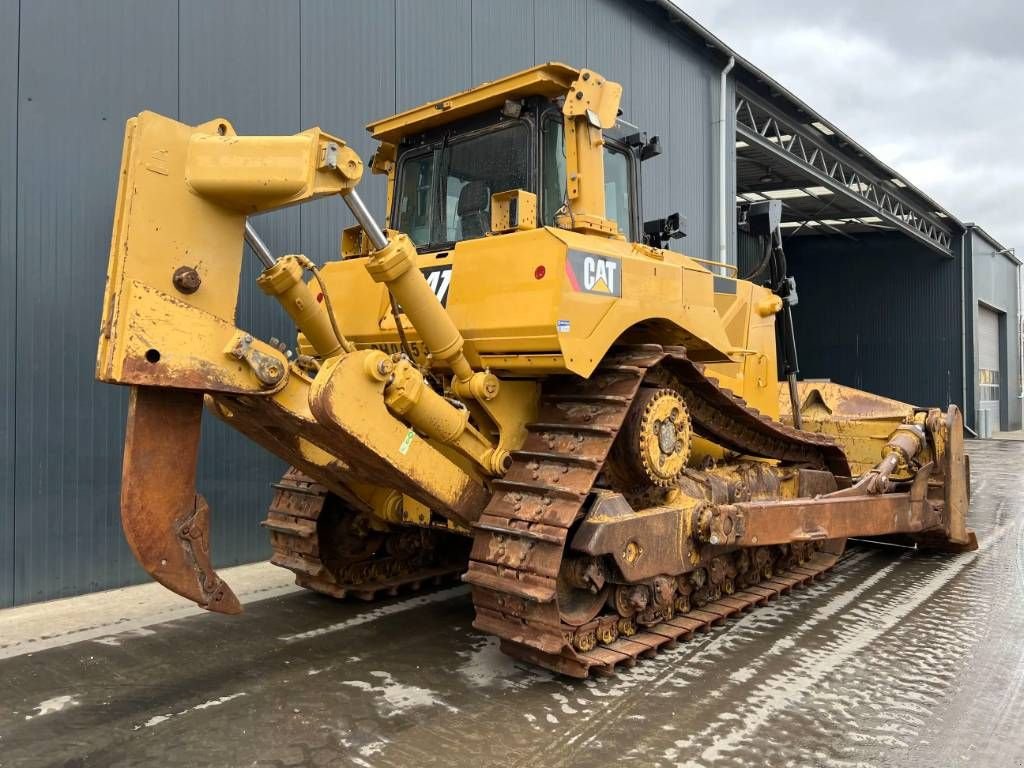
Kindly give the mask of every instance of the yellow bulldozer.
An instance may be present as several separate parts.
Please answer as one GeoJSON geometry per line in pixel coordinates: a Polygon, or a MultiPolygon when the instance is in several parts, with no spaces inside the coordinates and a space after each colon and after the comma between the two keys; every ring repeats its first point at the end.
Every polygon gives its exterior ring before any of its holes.
{"type": "Polygon", "coordinates": [[[294,571],[298,585],[331,595],[370,598],[460,575],[470,586],[479,630],[497,635],[505,652],[570,676],[611,671],[813,579],[836,563],[848,537],[887,537],[951,552],[977,546],[965,522],[970,482],[958,409],[917,408],[834,385],[798,382],[790,309],[796,297],[785,264],[776,205],[749,210],[748,225],[764,244],[764,260],[747,280],[729,266],[682,255],[665,246],[683,233],[678,215],[643,222],[639,198],[641,164],[660,153],[660,142],[620,119],[621,86],[592,71],[549,62],[368,125],[378,145],[369,167],[387,178],[387,209],[382,228],[356,192],[364,162],[343,140],[315,128],[290,136],[239,136],[225,118],[192,127],[147,111],[127,121],[97,359],[98,380],[131,386],[120,499],[124,533],[141,566],[159,582],[211,611],[238,613],[241,604],[211,564],[208,505],[194,487],[202,414],[220,419],[292,466],[277,484],[266,521],[276,564],[294,571]],[[273,255],[248,217],[338,194],[358,223],[340,233],[340,254],[319,266],[305,255],[273,255]],[[245,242],[263,265],[257,286],[280,304],[298,331],[291,348],[235,326],[245,242]],[[778,374],[777,336],[785,374],[778,374]]]}

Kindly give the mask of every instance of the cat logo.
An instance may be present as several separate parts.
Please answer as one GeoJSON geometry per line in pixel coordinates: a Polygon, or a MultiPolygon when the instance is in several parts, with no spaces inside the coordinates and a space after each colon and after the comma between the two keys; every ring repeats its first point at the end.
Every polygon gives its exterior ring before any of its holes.
{"type": "Polygon", "coordinates": [[[567,277],[574,291],[621,298],[621,263],[620,259],[570,249],[566,266],[567,277]]]}

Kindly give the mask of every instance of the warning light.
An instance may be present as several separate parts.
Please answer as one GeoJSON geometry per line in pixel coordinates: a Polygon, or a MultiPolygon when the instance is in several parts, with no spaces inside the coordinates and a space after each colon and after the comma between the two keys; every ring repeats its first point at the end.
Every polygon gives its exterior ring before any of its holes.
{"type": "Polygon", "coordinates": [[[534,273],[535,279],[540,280],[545,276],[546,272],[546,268],[542,265],[537,266],[534,273]]]}

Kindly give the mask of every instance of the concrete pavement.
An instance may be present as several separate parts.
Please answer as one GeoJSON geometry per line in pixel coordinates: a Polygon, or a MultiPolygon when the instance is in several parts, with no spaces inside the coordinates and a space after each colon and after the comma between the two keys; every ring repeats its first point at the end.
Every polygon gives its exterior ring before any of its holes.
{"type": "Polygon", "coordinates": [[[289,574],[260,565],[229,575],[247,603],[240,618],[201,613],[152,586],[0,612],[0,766],[414,766],[631,766],[1024,766],[1024,498],[1024,443],[1009,441],[969,442],[974,483],[971,521],[982,545],[978,552],[949,558],[890,548],[852,547],[831,577],[610,679],[577,682],[552,676],[502,656],[493,641],[471,629],[472,611],[464,586],[372,604],[335,601],[288,587],[289,574]]]}

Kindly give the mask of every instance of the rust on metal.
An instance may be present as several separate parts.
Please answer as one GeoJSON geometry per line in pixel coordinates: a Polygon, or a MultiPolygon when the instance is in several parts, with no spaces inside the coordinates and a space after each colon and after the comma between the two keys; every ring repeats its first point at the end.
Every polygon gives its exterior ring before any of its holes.
{"type": "Polygon", "coordinates": [[[367,600],[455,580],[464,568],[468,543],[461,536],[436,530],[411,530],[399,527],[387,532],[375,532],[351,523],[361,517],[359,510],[350,507],[311,477],[291,467],[275,488],[275,493],[263,526],[269,530],[273,552],[271,562],[294,572],[297,585],[338,598],[350,596],[367,600]],[[373,543],[357,546],[368,539],[373,543]]]}
{"type": "Polygon", "coordinates": [[[147,573],[169,589],[209,610],[224,613],[240,613],[241,605],[229,586],[216,574],[209,557],[209,516],[207,504],[196,492],[195,479],[203,404],[203,393],[180,390],[132,386],[130,395],[122,476],[121,509],[122,524],[127,541],[135,556],[147,573]]]}
{"type": "Polygon", "coordinates": [[[940,529],[942,524],[941,508],[926,501],[923,497],[915,502],[910,492],[888,494],[779,501],[745,502],[721,508],[714,513],[732,521],[730,534],[720,534],[722,545],[759,546],[841,538],[875,536],[899,533],[916,533],[940,529]]]}
{"type": "MultiPolygon", "coordinates": [[[[747,454],[809,464],[827,471],[831,485],[812,475],[807,483],[835,488],[834,473],[845,479],[850,474],[843,453],[830,438],[792,429],[764,417],[710,379],[678,348],[644,345],[619,349],[607,357],[590,378],[560,377],[545,382],[537,423],[529,425],[527,441],[505,478],[491,483],[496,491],[475,528],[474,543],[465,580],[472,585],[477,629],[500,636],[504,651],[567,675],[581,677],[654,652],[675,631],[676,611],[712,607],[713,612],[687,612],[687,619],[705,626],[735,612],[747,594],[753,605],[764,597],[746,590],[763,583],[775,584],[776,573],[817,560],[824,570],[836,561],[823,547],[842,547],[823,540],[781,547],[757,547],[752,550],[712,547],[685,563],[667,547],[658,549],[665,572],[639,584],[625,584],[614,590],[616,608],[579,625],[580,602],[567,605],[560,585],[578,580],[570,560],[563,561],[569,527],[582,515],[598,477],[642,383],[670,386],[682,394],[696,431],[725,439],[728,445],[747,454]],[[591,461],[581,465],[573,449],[578,444],[591,461]],[[674,592],[669,596],[665,586],[674,582],[674,592]],[[713,559],[714,580],[707,572],[713,559]],[[724,597],[733,602],[717,606],[724,597]]],[[[605,550],[614,538],[618,566],[641,562],[651,539],[612,535],[600,548],[597,528],[581,535],[580,543],[605,550]]],[[[667,536],[678,540],[682,516],[678,509],[658,515],[667,536]]],[[[635,517],[621,496],[606,497],[625,522],[635,517]]],[[[796,576],[776,590],[787,589],[802,578],[796,576]]],[[[730,483],[718,480],[726,494],[730,483]]],[[[758,488],[766,482],[755,473],[758,488]]]]}
{"type": "Polygon", "coordinates": [[[688,533],[691,528],[690,520],[699,517],[707,505],[698,503],[687,509],[671,506],[647,508],[639,515],[620,493],[601,492],[574,535],[571,544],[573,550],[596,556],[610,555],[627,581],[642,581],[654,578],[660,574],[674,574],[689,570],[699,556],[688,533]]]}

